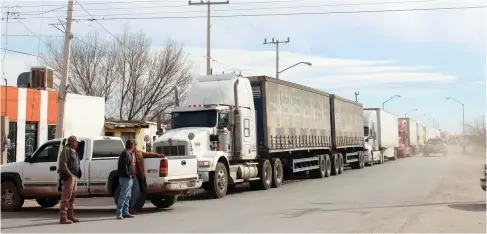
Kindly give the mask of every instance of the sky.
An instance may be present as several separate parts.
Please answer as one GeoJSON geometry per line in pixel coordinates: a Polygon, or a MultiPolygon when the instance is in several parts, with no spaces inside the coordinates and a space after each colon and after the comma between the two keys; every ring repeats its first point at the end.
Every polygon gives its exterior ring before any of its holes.
{"type": "MultiPolygon", "coordinates": [[[[486,8],[470,8],[487,5],[485,0],[258,0],[252,1],[230,0],[229,4],[212,5],[211,44],[211,53],[213,73],[240,72],[244,75],[267,75],[275,78],[276,64],[275,44],[263,45],[264,39],[285,41],[289,37],[290,43],[280,45],[280,70],[300,62],[310,62],[311,66],[301,64],[280,74],[278,78],[315,88],[354,100],[355,92],[359,91],[358,100],[367,108],[382,107],[383,102],[395,95],[401,95],[385,103],[385,109],[400,116],[407,114],[425,126],[433,126],[433,122],[443,130],[455,133],[461,132],[462,105],[445,98],[450,96],[465,104],[465,118],[467,122],[484,115],[486,111],[486,8]]],[[[125,25],[129,25],[133,30],[142,31],[151,37],[154,48],[163,47],[169,38],[182,44],[200,75],[206,74],[206,6],[189,6],[187,0],[92,1],[80,0],[75,3],[73,29],[74,37],[81,37],[89,31],[96,31],[109,38],[120,33],[125,25]]],[[[36,56],[44,53],[45,41],[52,39],[62,39],[63,33],[52,26],[66,18],[67,1],[19,1],[1,1],[1,48],[32,54],[28,55],[2,51],[2,68],[10,86],[15,83],[18,75],[41,62],[36,56]],[[18,13],[6,22],[7,11],[18,13]]]]}

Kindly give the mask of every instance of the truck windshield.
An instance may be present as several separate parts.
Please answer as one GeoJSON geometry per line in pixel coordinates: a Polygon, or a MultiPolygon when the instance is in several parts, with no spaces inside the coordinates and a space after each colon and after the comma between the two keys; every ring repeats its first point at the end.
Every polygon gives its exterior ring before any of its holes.
{"type": "Polygon", "coordinates": [[[204,110],[206,111],[186,112],[172,112],[172,129],[182,128],[189,127],[215,127],[217,124],[217,110],[204,110]]]}

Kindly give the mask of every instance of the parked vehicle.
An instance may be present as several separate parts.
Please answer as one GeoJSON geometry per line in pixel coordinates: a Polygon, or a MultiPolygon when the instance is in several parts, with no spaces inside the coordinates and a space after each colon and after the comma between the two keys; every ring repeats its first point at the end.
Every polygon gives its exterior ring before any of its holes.
{"type": "Polygon", "coordinates": [[[447,149],[446,144],[441,138],[431,138],[429,139],[428,139],[425,146],[423,150],[423,156],[429,156],[429,154],[441,154],[446,156],[448,153],[447,149]]]}
{"type": "Polygon", "coordinates": [[[426,128],[420,124],[418,123],[417,122],[418,142],[418,149],[421,153],[423,151],[426,141],[426,128]]]}
{"type": "Polygon", "coordinates": [[[486,191],[486,185],[487,169],[487,164],[484,165],[483,174],[481,178],[480,177],[481,186],[484,191],[486,191]]]}
{"type": "Polygon", "coordinates": [[[398,126],[398,116],[379,108],[364,108],[363,114],[364,116],[364,150],[365,162],[370,165],[372,165],[377,162],[381,164],[383,163],[385,158],[392,160],[397,160],[397,149],[399,146],[397,126],[398,126]]]}
{"type": "MultiPolygon", "coordinates": [[[[18,162],[1,165],[2,211],[15,211],[21,208],[25,199],[35,199],[41,207],[53,207],[59,203],[61,193],[58,188],[58,158],[66,143],[66,138],[62,139],[55,139],[48,141],[39,147],[33,154],[26,157],[25,162],[18,162]]],[[[110,137],[80,137],[77,151],[80,159],[82,175],[78,182],[77,197],[100,197],[111,196],[117,198],[120,191],[117,172],[117,164],[119,155],[124,149],[124,144],[120,138],[110,137]]],[[[136,209],[140,210],[145,203],[146,199],[150,200],[156,207],[165,208],[172,206],[177,200],[177,195],[183,192],[197,188],[201,186],[201,182],[197,177],[197,157],[187,158],[148,158],[144,159],[147,186],[142,186],[140,198],[136,205],[136,209]]]]}
{"type": "Polygon", "coordinates": [[[418,139],[417,123],[409,118],[399,118],[398,123],[399,145],[398,156],[403,157],[408,157],[416,154],[419,152],[418,139]]]}
{"type": "Polygon", "coordinates": [[[272,187],[280,187],[285,176],[308,171],[311,177],[320,178],[341,174],[344,170],[344,165],[349,164],[357,170],[364,167],[363,148],[363,112],[361,104],[328,93],[285,81],[263,76],[246,78],[233,74],[201,76],[193,85],[187,96],[188,106],[175,108],[172,112],[172,128],[157,139],[154,144],[157,153],[164,153],[168,158],[189,155],[197,155],[199,162],[198,174],[203,181],[203,187],[211,197],[222,198],[227,194],[228,188],[240,183],[249,182],[252,188],[267,190],[272,187]]]}

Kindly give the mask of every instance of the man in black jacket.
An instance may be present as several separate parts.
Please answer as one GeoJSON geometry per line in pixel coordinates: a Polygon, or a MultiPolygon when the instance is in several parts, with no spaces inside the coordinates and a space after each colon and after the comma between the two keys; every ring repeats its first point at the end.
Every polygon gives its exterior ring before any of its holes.
{"type": "Polygon", "coordinates": [[[125,145],[125,149],[120,155],[118,162],[118,172],[120,188],[121,188],[119,197],[117,205],[116,214],[117,219],[130,218],[135,217],[129,213],[129,204],[131,195],[131,191],[133,183],[132,179],[135,175],[135,171],[131,155],[135,145],[133,140],[127,140],[125,145]]]}

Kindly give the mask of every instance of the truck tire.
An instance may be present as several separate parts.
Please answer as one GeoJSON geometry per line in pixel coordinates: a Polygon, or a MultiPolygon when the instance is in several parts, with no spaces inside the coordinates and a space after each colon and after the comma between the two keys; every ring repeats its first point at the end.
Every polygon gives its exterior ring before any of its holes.
{"type": "Polygon", "coordinates": [[[320,178],[324,178],[326,173],[326,162],[323,156],[324,155],[319,155],[319,159],[318,162],[319,168],[317,169],[311,170],[310,169],[309,174],[311,178],[316,178],[316,179],[320,178]]]}
{"type": "Polygon", "coordinates": [[[371,158],[369,162],[366,164],[369,166],[373,166],[375,162],[374,161],[374,153],[372,150],[371,153],[370,158],[371,158]]]}
{"type": "Polygon", "coordinates": [[[277,188],[281,186],[283,181],[284,173],[284,172],[281,160],[278,158],[274,158],[271,160],[272,164],[272,186],[273,188],[277,188]]]}
{"type": "Polygon", "coordinates": [[[20,210],[24,203],[24,199],[17,186],[13,182],[9,181],[4,181],[6,182],[2,182],[1,187],[2,197],[1,210],[4,211],[16,211],[20,210]]]}
{"type": "Polygon", "coordinates": [[[178,195],[170,195],[168,196],[164,196],[154,197],[150,199],[151,203],[158,208],[163,209],[169,208],[175,204],[178,198],[178,195]]]}
{"type": "MultiPolygon", "coordinates": [[[[138,200],[137,200],[135,205],[134,206],[134,210],[140,212],[144,206],[145,205],[146,197],[145,193],[141,191],[139,194],[138,200]]],[[[118,185],[114,193],[114,202],[117,207],[118,203],[118,200],[120,195],[120,191],[121,189],[120,185],[118,185]]]]}
{"type": "Polygon", "coordinates": [[[36,199],[36,201],[41,207],[46,208],[50,208],[55,206],[60,203],[60,199],[52,198],[40,198],[36,199]]]}
{"type": "Polygon", "coordinates": [[[339,169],[338,173],[341,174],[344,172],[344,164],[345,162],[343,154],[338,154],[339,156],[339,169]]]}
{"type": "Polygon", "coordinates": [[[219,162],[217,164],[214,172],[210,172],[210,175],[208,187],[208,193],[209,197],[219,199],[219,198],[223,198],[227,193],[228,189],[228,172],[226,167],[223,163],[219,162]]]}
{"type": "Polygon", "coordinates": [[[325,177],[327,177],[331,176],[331,164],[330,157],[329,155],[325,155],[324,157],[325,161],[325,177]]]}
{"type": "Polygon", "coordinates": [[[250,186],[254,189],[267,190],[271,187],[272,183],[272,168],[271,164],[268,160],[264,160],[259,164],[259,168],[258,175],[260,178],[259,180],[251,181],[250,182],[250,186]]]}
{"type": "Polygon", "coordinates": [[[357,169],[363,169],[365,166],[365,158],[362,152],[359,152],[359,168],[357,169]]]}
{"type": "Polygon", "coordinates": [[[339,159],[338,154],[333,154],[331,157],[331,175],[338,175],[339,173],[339,159]]]}

